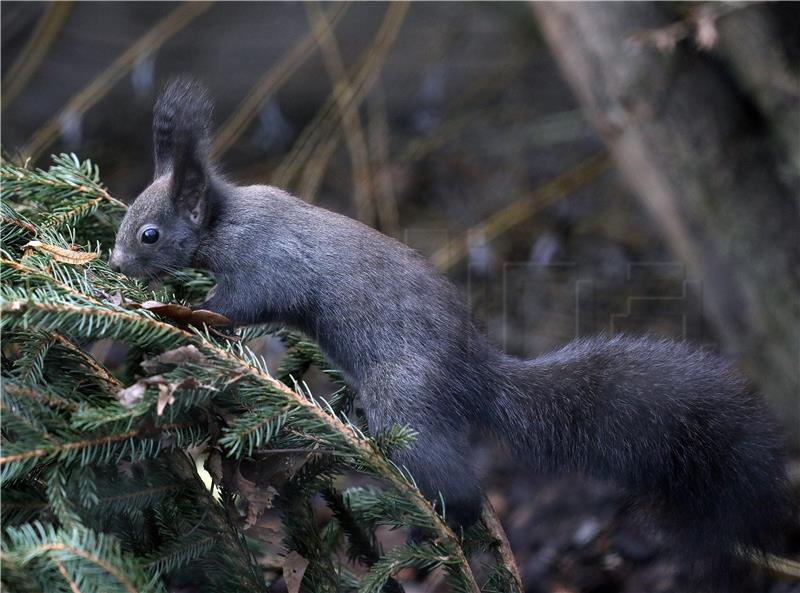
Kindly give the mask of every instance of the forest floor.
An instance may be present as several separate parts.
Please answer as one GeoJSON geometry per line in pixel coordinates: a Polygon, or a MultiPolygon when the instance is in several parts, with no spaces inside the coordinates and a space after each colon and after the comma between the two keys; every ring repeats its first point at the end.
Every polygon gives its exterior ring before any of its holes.
{"type": "MultiPolygon", "coordinates": [[[[621,496],[614,488],[604,483],[575,478],[537,480],[500,469],[490,472],[485,486],[506,530],[522,576],[526,593],[688,593],[698,591],[689,584],[689,567],[669,555],[664,536],[623,510],[621,496]]],[[[740,582],[742,593],[800,593],[800,580],[754,574],[740,582]]],[[[794,559],[800,555],[800,516],[791,529],[790,553],[794,559]]],[[[797,495],[800,500],[800,455],[790,461],[790,470],[797,495]]]]}

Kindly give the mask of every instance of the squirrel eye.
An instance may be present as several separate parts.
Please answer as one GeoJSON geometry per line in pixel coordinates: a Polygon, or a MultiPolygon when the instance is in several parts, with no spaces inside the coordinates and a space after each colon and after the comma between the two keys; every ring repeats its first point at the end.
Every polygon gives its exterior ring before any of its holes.
{"type": "Polygon", "coordinates": [[[146,244],[152,244],[156,242],[159,237],[159,233],[157,229],[153,228],[146,228],[142,233],[141,237],[141,241],[146,244]]]}

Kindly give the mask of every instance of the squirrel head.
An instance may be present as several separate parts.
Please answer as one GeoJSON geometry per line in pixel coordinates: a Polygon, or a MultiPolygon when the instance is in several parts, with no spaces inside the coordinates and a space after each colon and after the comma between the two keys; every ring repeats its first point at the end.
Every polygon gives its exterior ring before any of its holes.
{"type": "Polygon", "coordinates": [[[191,265],[194,254],[207,231],[212,213],[211,167],[209,161],[209,150],[212,104],[204,87],[190,79],[180,77],[169,82],[155,104],[153,122],[155,170],[154,180],[131,204],[120,225],[109,263],[114,270],[135,277],[153,277],[191,265]]]}

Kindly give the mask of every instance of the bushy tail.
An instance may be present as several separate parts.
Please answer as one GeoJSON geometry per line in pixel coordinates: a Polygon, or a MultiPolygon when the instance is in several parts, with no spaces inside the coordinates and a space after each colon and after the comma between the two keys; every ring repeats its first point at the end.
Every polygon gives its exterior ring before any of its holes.
{"type": "Polygon", "coordinates": [[[742,555],[771,552],[793,513],[777,429],[761,399],[749,389],[744,380],[720,358],[668,340],[617,337],[579,340],[558,351],[531,361],[503,359],[509,386],[492,404],[490,414],[496,433],[509,439],[520,458],[532,456],[538,470],[582,472],[618,482],[630,494],[633,504],[659,518],[676,550],[693,560],[702,579],[729,580],[743,564],[742,555]]]}

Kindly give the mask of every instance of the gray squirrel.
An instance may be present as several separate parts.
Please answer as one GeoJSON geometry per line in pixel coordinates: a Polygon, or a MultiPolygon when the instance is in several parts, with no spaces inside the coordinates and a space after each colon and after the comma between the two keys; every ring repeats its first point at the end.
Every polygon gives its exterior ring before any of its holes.
{"type": "Polygon", "coordinates": [[[182,77],[169,82],[154,108],[155,179],[134,201],[121,222],[109,264],[129,276],[146,277],[189,266],[211,271],[217,281],[202,307],[225,315],[236,325],[279,322],[310,335],[359,395],[372,433],[394,424],[410,425],[419,433],[413,447],[395,455],[431,500],[445,499],[448,522],[467,526],[479,517],[480,489],[469,459],[470,438],[477,432],[498,436],[520,462],[541,473],[580,472],[619,483],[633,505],[660,519],[681,552],[698,561],[703,574],[731,575],[742,553],[767,553],[792,516],[780,436],[764,404],[735,370],[719,357],[667,339],[623,337],[580,339],[555,352],[528,361],[505,355],[476,330],[455,287],[414,250],[352,219],[306,203],[273,186],[233,186],[216,171],[209,158],[212,104],[202,85],[182,77]]]}

